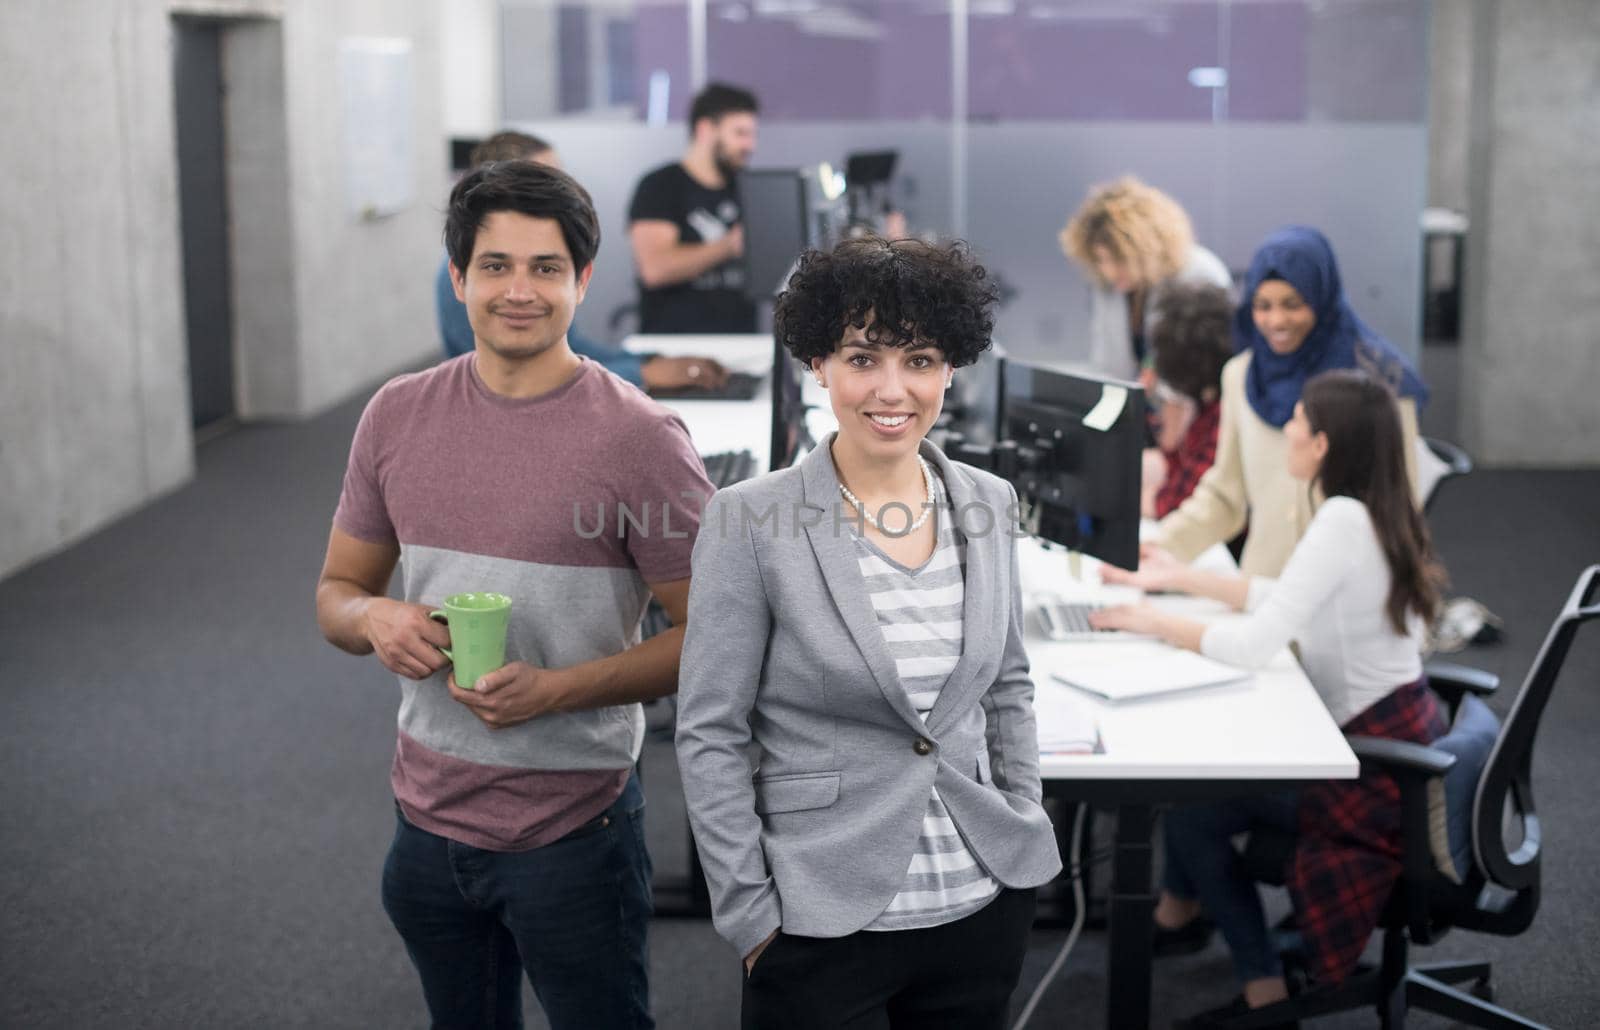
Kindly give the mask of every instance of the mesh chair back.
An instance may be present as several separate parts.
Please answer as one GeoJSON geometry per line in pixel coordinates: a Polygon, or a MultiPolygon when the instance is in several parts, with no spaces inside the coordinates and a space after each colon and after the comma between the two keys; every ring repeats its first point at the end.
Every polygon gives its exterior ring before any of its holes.
{"type": "Polygon", "coordinates": [[[1476,863],[1489,882],[1510,892],[1536,891],[1539,882],[1541,830],[1531,786],[1531,760],[1538,726],[1579,625],[1600,616],[1600,564],[1584,569],[1560,614],[1555,620],[1511,708],[1500,736],[1494,746],[1477,789],[1473,813],[1473,838],[1476,863]]]}

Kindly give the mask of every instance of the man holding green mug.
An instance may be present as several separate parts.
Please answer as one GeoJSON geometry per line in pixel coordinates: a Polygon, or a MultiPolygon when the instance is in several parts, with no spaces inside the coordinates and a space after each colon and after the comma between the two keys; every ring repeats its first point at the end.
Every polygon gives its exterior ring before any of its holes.
{"type": "Polygon", "coordinates": [[[481,677],[505,665],[505,646],[512,601],[506,595],[490,592],[468,592],[447,596],[441,609],[430,612],[430,617],[444,623],[451,632],[451,648],[439,648],[452,666],[451,677],[463,690],[474,690],[481,677]]]}
{"type": "Polygon", "coordinates": [[[675,691],[694,538],[710,485],[682,422],[621,379],[572,352],[565,336],[590,277],[600,231],[588,193],[564,172],[529,162],[506,162],[474,170],[452,191],[445,233],[455,291],[467,308],[475,339],[474,355],[389,381],[370,401],[357,428],[317,595],[318,622],[329,641],[354,654],[374,654],[402,683],[397,745],[391,776],[398,824],[383,875],[383,902],[417,968],[434,1025],[520,1025],[521,972],[529,977],[553,1028],[650,1027],[645,953],[651,867],[643,846],[642,795],[632,769],[644,736],[640,703],[675,691]],[[510,597],[504,665],[482,674],[467,669],[455,615],[447,626],[429,615],[464,593],[510,597]],[[652,593],[671,617],[674,628],[640,644],[640,618],[652,593]],[[403,558],[403,601],[384,596],[397,562],[403,558]]]}

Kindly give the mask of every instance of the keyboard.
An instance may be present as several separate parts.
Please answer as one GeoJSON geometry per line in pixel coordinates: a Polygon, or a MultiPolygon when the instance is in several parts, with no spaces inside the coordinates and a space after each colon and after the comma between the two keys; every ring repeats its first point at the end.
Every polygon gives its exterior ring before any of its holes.
{"type": "Polygon", "coordinates": [[[708,479],[718,490],[753,477],[758,471],[756,459],[750,450],[740,450],[701,455],[708,479]]]}
{"type": "Polygon", "coordinates": [[[722,387],[712,388],[693,386],[654,389],[650,391],[652,397],[687,400],[730,400],[741,401],[754,399],[768,376],[741,372],[731,372],[722,387]]]}
{"type": "Polygon", "coordinates": [[[1089,615],[1103,606],[1098,604],[1066,602],[1052,598],[1042,598],[1038,603],[1037,609],[1042,627],[1049,639],[1059,641],[1107,640],[1126,639],[1128,634],[1114,630],[1097,629],[1090,624],[1089,615]]]}

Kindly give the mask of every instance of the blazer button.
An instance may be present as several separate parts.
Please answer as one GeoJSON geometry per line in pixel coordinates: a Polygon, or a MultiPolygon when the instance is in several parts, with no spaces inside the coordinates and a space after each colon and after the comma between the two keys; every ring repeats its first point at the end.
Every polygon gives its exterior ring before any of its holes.
{"type": "Polygon", "coordinates": [[[933,746],[926,738],[918,738],[913,745],[913,749],[916,754],[920,756],[925,756],[931,753],[933,746]]]}

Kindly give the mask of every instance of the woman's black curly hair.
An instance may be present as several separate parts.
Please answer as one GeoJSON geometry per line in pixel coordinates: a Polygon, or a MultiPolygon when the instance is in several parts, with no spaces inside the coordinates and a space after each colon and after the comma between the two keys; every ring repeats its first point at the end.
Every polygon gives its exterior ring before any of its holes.
{"type": "Polygon", "coordinates": [[[774,316],[775,336],[803,364],[832,355],[849,325],[865,329],[870,342],[899,347],[914,343],[932,344],[955,367],[971,365],[991,343],[998,290],[984,267],[975,261],[962,241],[932,244],[915,239],[888,240],[872,235],[845,240],[829,251],[807,251],[777,299],[774,316]]]}

